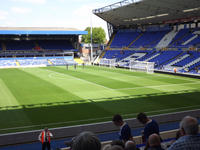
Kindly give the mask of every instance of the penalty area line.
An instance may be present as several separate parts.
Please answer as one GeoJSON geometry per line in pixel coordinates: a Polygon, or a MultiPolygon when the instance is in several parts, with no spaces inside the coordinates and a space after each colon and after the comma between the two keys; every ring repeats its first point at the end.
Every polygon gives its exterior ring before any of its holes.
{"type": "Polygon", "coordinates": [[[77,80],[83,81],[88,83],[91,84],[101,87],[105,88],[109,90],[116,90],[108,87],[105,87],[105,86],[92,82],[79,78],[75,77],[71,75],[66,74],[53,71],[49,70],[47,70],[45,71],[49,72],[62,75],[65,76],[67,76],[73,78],[77,80]]]}

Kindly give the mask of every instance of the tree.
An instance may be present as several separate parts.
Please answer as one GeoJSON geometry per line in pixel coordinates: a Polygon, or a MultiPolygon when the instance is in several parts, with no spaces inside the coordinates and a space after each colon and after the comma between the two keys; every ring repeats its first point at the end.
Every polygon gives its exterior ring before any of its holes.
{"type": "MultiPolygon", "coordinates": [[[[97,44],[104,44],[106,40],[106,34],[103,28],[99,27],[95,27],[93,28],[92,29],[92,43],[97,44]]],[[[87,35],[83,35],[82,38],[82,42],[85,43],[91,43],[91,31],[90,33],[91,28],[89,27],[88,27],[84,30],[89,32],[88,33],[87,35]]]]}

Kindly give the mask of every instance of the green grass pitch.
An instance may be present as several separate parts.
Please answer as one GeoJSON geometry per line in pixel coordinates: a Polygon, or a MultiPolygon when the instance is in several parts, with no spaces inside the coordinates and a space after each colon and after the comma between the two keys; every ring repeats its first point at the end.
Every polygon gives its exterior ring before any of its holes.
{"type": "Polygon", "coordinates": [[[200,109],[200,80],[196,79],[153,73],[155,74],[148,74],[141,72],[134,72],[122,69],[115,69],[103,67],[88,66],[84,68],[79,67],[75,70],[72,66],[68,71],[65,66],[59,67],[31,68],[17,69],[0,69],[0,133],[4,133],[38,129],[40,129],[46,126],[50,128],[105,121],[110,121],[113,114],[117,113],[122,114],[124,118],[135,117],[140,112],[145,112],[149,115],[188,110],[196,109],[200,109]]]}

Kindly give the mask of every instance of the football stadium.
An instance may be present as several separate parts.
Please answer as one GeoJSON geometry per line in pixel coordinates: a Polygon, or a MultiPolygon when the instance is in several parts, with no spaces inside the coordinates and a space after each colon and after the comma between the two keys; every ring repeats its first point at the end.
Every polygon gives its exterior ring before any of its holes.
{"type": "Polygon", "coordinates": [[[69,145],[63,144],[67,141],[71,141],[71,138],[84,131],[90,131],[96,134],[102,143],[102,145],[108,144],[112,141],[118,139],[118,132],[119,128],[113,125],[112,120],[113,115],[120,114],[130,126],[137,147],[143,149],[145,144],[142,142],[141,132],[144,126],[136,120],[138,113],[143,112],[158,122],[160,126],[160,134],[164,143],[169,141],[175,138],[175,134],[179,127],[179,123],[184,116],[191,116],[196,117],[199,124],[200,110],[200,4],[198,0],[125,0],[100,8],[94,8],[93,13],[107,22],[109,36],[109,40],[106,46],[97,57],[85,59],[77,57],[81,46],[79,40],[80,36],[89,34],[88,32],[70,28],[28,27],[0,27],[0,149],[5,150],[9,150],[13,149],[20,150],[32,150],[41,149],[41,145],[38,140],[38,136],[42,129],[48,127],[53,134],[53,137],[51,145],[52,149],[69,149],[69,145]]]}

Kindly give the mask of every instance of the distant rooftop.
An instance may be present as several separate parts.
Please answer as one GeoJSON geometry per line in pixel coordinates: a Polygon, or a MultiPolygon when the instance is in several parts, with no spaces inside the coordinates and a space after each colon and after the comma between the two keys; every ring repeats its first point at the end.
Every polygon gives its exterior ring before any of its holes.
{"type": "Polygon", "coordinates": [[[40,35],[65,35],[63,34],[70,35],[79,35],[88,34],[88,32],[86,31],[81,31],[77,29],[73,28],[51,27],[0,27],[0,35],[4,35],[8,34],[19,35],[23,34],[30,35],[32,34],[37,35],[37,34],[40,35]]]}

